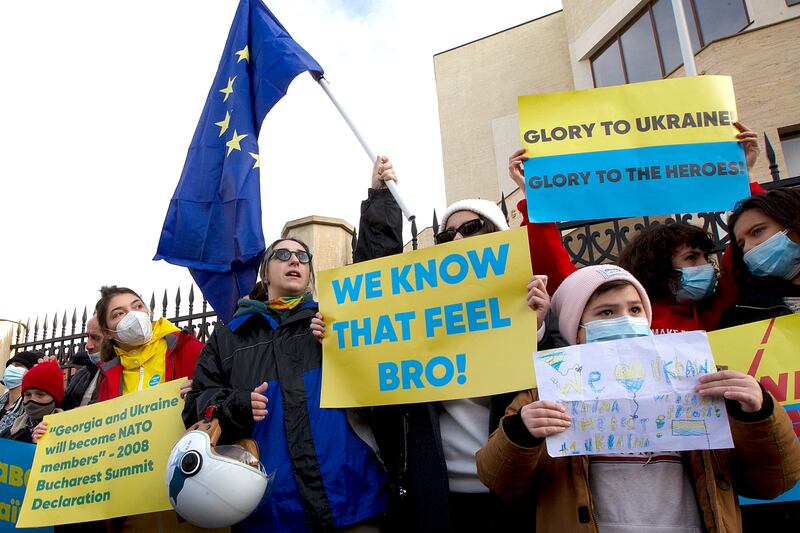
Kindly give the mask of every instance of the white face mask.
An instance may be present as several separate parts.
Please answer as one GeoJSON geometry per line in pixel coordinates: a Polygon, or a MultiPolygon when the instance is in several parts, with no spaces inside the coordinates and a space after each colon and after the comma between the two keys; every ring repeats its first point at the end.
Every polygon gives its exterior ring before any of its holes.
{"type": "Polygon", "coordinates": [[[131,345],[141,345],[150,341],[152,337],[152,322],[149,314],[141,311],[130,311],[123,317],[117,325],[117,329],[112,331],[116,334],[119,341],[124,344],[131,345]]]}
{"type": "Polygon", "coordinates": [[[7,389],[13,389],[18,387],[21,385],[23,376],[27,370],[26,368],[22,368],[14,365],[10,365],[5,369],[2,382],[7,389]]]}

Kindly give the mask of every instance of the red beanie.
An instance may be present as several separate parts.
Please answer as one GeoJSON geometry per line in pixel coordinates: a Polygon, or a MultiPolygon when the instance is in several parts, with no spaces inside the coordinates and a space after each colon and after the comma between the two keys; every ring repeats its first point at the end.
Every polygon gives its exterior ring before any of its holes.
{"type": "Polygon", "coordinates": [[[55,400],[56,406],[60,405],[64,395],[64,376],[60,367],[57,361],[48,361],[50,362],[40,363],[34,366],[23,375],[22,386],[22,394],[28,389],[39,389],[51,395],[55,400]]]}

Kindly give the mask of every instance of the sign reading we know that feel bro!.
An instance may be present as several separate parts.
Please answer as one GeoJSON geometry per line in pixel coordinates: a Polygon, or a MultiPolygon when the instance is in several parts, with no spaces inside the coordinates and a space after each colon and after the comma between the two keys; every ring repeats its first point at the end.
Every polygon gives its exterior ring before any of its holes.
{"type": "Polygon", "coordinates": [[[326,325],[323,353],[321,403],[322,407],[351,407],[407,403],[476,397],[529,388],[533,383],[533,366],[530,354],[536,349],[536,315],[526,304],[527,284],[532,276],[526,228],[515,228],[321,272],[318,285],[320,306],[326,325]]]}
{"type": "Polygon", "coordinates": [[[611,87],[518,97],[521,142],[529,159],[524,165],[530,221],[543,222],[729,210],[739,200],[750,195],[743,147],[736,141],[736,104],[731,78],[723,76],[699,76],[622,85],[611,87]]]}

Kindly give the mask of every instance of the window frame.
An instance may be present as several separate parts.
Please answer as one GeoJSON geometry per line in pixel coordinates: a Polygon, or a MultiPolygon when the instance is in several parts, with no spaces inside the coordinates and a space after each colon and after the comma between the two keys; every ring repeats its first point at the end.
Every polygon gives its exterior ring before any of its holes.
{"type": "MultiPolygon", "coordinates": [[[[676,70],[684,65],[683,60],[673,71],[665,72],[664,58],[652,6],[659,0],[648,0],[634,16],[609,37],[605,43],[594,53],[589,57],[593,87],[597,88],[597,83],[594,66],[594,61],[616,42],[617,43],[625,85],[631,83],[628,74],[628,69],[625,59],[621,38],[624,33],[643,16],[650,16],[650,27],[656,47],[661,77],[663,79],[676,70]]],[[[693,23],[699,42],[699,49],[693,53],[698,53],[711,43],[706,44],[696,5],[694,0],[687,0],[691,13],[687,13],[687,23],[693,23]]],[[[752,23],[745,0],[738,0],[741,5],[747,22],[744,27],[731,35],[735,35],[739,33],[752,23]]],[[[791,1],[800,5],[800,0],[787,0],[787,4],[791,1]]],[[[670,3],[672,0],[662,0],[670,3]]]]}

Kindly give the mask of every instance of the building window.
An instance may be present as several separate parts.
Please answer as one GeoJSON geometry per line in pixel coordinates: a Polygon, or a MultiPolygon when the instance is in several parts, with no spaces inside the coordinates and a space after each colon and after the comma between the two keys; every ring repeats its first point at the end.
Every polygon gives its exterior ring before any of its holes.
{"type": "MultiPolygon", "coordinates": [[[[596,87],[601,87],[663,78],[683,64],[671,0],[651,0],[634,19],[613,36],[600,52],[591,58],[592,70],[596,87]]],[[[683,0],[693,51],[696,52],[712,41],[736,34],[747,26],[750,20],[743,0],[683,0]]]]}
{"type": "Polygon", "coordinates": [[[791,133],[779,133],[781,146],[786,164],[786,175],[789,177],[800,177],[800,125],[790,129],[791,133]]]}

